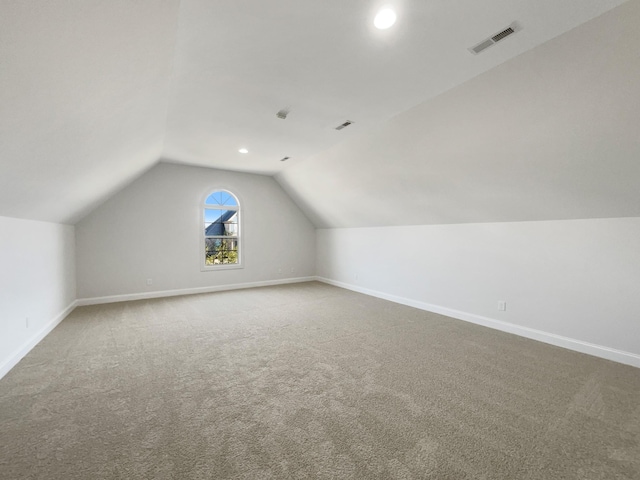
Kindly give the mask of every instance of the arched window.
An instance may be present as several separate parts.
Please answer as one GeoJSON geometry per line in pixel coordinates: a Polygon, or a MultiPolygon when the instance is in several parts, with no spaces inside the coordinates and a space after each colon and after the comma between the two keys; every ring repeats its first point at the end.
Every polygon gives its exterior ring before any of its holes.
{"type": "Polygon", "coordinates": [[[240,265],[240,215],[240,207],[237,198],[230,192],[223,190],[216,190],[206,198],[203,209],[204,229],[204,269],[214,269],[240,265]]]}

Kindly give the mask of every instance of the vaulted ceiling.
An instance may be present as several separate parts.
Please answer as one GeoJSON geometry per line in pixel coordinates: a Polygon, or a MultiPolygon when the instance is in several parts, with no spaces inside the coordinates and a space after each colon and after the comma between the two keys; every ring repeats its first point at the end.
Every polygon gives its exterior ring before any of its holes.
{"type": "Polygon", "coordinates": [[[273,175],[319,227],[527,220],[640,215],[637,124],[640,96],[637,92],[640,64],[635,48],[639,42],[640,6],[638,0],[431,0],[323,0],[139,0],[88,1],[84,0],[6,0],[0,3],[0,215],[72,223],[160,160],[273,175]],[[520,31],[477,56],[467,49],[516,21],[520,31]],[[373,15],[384,3],[395,7],[399,21],[383,32],[372,27],[373,15]],[[354,124],[338,132],[335,127],[348,119],[354,124]],[[281,108],[291,111],[285,120],[275,117],[281,108]]]}

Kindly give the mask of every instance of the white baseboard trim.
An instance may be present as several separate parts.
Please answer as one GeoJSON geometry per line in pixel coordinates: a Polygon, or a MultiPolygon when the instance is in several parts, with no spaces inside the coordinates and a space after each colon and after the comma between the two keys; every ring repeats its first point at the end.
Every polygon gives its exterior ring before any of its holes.
{"type": "Polygon", "coordinates": [[[289,284],[307,282],[317,280],[313,275],[308,277],[297,277],[291,278],[234,284],[191,288],[126,294],[98,297],[77,299],[77,306],[84,306],[138,300],[206,293],[242,289],[289,284]]]}
{"type": "Polygon", "coordinates": [[[54,318],[44,326],[33,336],[29,339],[16,351],[6,360],[0,365],[0,380],[44,338],[63,320],[71,313],[76,306],[76,301],[74,301],[54,318]]]}
{"type": "Polygon", "coordinates": [[[288,284],[307,282],[317,280],[312,276],[308,276],[246,283],[185,289],[139,293],[80,299],[74,301],[63,311],[43,327],[6,360],[0,364],[0,379],[3,377],[65,318],[72,312],[75,307],[127,301],[134,300],[147,299],[212,292],[288,284]]]}
{"type": "Polygon", "coordinates": [[[606,359],[640,368],[640,355],[578,340],[486,317],[398,296],[327,278],[316,276],[316,280],[324,283],[409,306],[487,327],[510,333],[531,339],[606,359]]]}

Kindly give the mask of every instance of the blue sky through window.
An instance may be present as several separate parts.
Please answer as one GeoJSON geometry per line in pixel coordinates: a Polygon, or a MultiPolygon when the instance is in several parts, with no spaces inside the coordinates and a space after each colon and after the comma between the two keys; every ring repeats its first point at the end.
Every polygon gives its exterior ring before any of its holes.
{"type": "Polygon", "coordinates": [[[218,206],[237,206],[237,202],[234,196],[224,191],[216,191],[209,195],[205,201],[205,205],[218,206]]]}

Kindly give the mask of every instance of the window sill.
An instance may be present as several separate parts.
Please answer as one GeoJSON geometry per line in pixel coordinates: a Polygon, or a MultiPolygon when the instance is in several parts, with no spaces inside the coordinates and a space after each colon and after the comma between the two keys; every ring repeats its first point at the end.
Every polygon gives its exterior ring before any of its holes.
{"type": "Polygon", "coordinates": [[[245,267],[241,264],[219,264],[221,265],[209,266],[201,266],[200,270],[203,272],[208,272],[226,270],[241,269],[245,267]]]}

